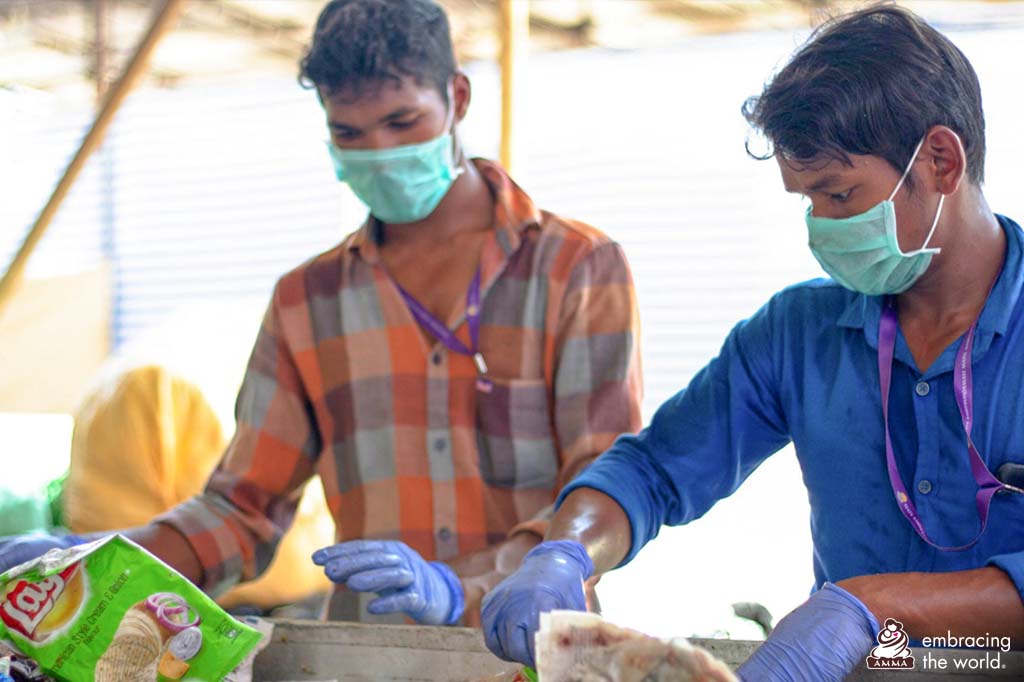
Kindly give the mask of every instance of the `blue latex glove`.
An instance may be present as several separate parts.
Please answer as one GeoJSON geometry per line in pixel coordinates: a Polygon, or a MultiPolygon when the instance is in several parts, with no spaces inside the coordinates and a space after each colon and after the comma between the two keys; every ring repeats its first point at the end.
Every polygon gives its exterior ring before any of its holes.
{"type": "Polygon", "coordinates": [[[42,532],[0,537],[0,574],[15,566],[35,558],[54,548],[65,549],[86,542],[85,538],[75,535],[56,535],[42,532]]]}
{"type": "Polygon", "coordinates": [[[765,642],[754,653],[749,660],[737,669],[737,673],[743,682],[840,682],[867,657],[876,643],[875,637],[879,629],[878,621],[862,602],[847,591],[833,584],[827,583],[799,607],[782,619],[765,642]]]}
{"type": "Polygon", "coordinates": [[[350,590],[358,592],[375,592],[382,595],[367,605],[368,611],[373,614],[404,612],[419,623],[437,625],[452,625],[458,622],[464,610],[464,592],[460,580],[449,566],[441,562],[427,562],[417,553],[400,541],[370,540],[353,540],[321,549],[313,554],[313,562],[324,567],[327,577],[335,583],[343,583],[350,590]]]}
{"type": "Polygon", "coordinates": [[[587,610],[583,582],[593,574],[593,563],[581,544],[574,541],[559,540],[543,542],[525,555],[519,568],[489,592],[482,602],[482,624],[486,644],[495,655],[503,659],[534,667],[534,636],[539,626],[539,613],[555,610],[587,610]]]}

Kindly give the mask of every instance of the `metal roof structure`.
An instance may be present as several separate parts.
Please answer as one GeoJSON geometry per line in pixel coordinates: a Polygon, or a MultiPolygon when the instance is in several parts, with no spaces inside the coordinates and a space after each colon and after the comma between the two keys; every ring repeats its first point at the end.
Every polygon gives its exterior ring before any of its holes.
{"type": "MultiPolygon", "coordinates": [[[[108,84],[121,72],[161,3],[157,0],[0,0],[0,90],[43,91],[77,103],[96,99],[98,78],[108,84]]],[[[829,13],[865,4],[862,0],[511,0],[529,11],[530,51],[600,46],[615,49],[633,49],[672,44],[698,34],[795,28],[814,25],[829,13]]],[[[324,0],[190,0],[174,30],[162,40],[147,73],[146,86],[169,87],[198,80],[227,81],[282,74],[294,74],[324,0]]],[[[457,53],[462,61],[497,60],[500,48],[500,0],[439,0],[449,11],[457,53]]],[[[949,17],[950,21],[1024,22],[1024,3],[1017,0],[908,0],[900,4],[949,17]]]]}
{"type": "MultiPolygon", "coordinates": [[[[0,88],[39,90],[79,101],[95,97],[97,76],[109,83],[120,73],[160,4],[154,0],[0,0],[0,88]]],[[[146,84],[167,87],[194,80],[225,80],[294,72],[324,0],[191,0],[174,30],[163,39],[149,68],[146,84]]],[[[810,25],[816,12],[836,3],[817,0],[529,0],[530,50],[544,50],[596,46],[625,49],[670,43],[693,34],[810,25]]],[[[462,61],[496,60],[499,48],[497,0],[440,0],[449,11],[456,49],[462,61]]]]}

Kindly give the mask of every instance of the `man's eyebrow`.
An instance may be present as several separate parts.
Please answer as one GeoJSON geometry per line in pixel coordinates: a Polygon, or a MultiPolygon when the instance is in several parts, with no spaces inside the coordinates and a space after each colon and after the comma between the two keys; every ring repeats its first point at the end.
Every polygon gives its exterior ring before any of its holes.
{"type": "Polygon", "coordinates": [[[841,182],[843,177],[835,174],[831,174],[819,179],[805,190],[808,192],[817,192],[841,182]]]}
{"type": "Polygon", "coordinates": [[[387,114],[379,119],[380,122],[386,122],[405,117],[413,113],[416,113],[417,109],[408,106],[404,106],[387,114]]]}
{"type": "MultiPolygon", "coordinates": [[[[407,106],[403,106],[381,117],[378,122],[385,123],[406,117],[409,115],[417,112],[418,110],[412,107],[407,106]]],[[[333,129],[347,131],[358,131],[358,128],[336,121],[329,121],[327,126],[333,129]]]]}

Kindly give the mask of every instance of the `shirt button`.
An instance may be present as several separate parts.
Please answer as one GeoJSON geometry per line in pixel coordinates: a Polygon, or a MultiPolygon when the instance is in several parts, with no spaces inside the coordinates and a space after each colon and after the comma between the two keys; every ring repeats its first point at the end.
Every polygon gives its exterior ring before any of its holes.
{"type": "Polygon", "coordinates": [[[434,446],[435,450],[439,451],[443,451],[446,447],[447,443],[446,439],[442,438],[435,439],[434,446]]]}
{"type": "Polygon", "coordinates": [[[917,395],[922,397],[927,396],[930,392],[930,386],[928,382],[922,381],[917,383],[915,387],[915,391],[917,395]]]}
{"type": "Polygon", "coordinates": [[[443,541],[448,541],[451,537],[452,533],[448,527],[443,527],[439,529],[438,534],[439,539],[443,541]]]}
{"type": "Polygon", "coordinates": [[[918,482],[917,488],[920,493],[926,495],[930,493],[932,489],[932,485],[930,481],[926,479],[924,479],[918,482]]]}
{"type": "Polygon", "coordinates": [[[439,365],[441,364],[443,359],[441,353],[439,352],[435,352],[432,357],[432,361],[434,365],[439,365]]]}

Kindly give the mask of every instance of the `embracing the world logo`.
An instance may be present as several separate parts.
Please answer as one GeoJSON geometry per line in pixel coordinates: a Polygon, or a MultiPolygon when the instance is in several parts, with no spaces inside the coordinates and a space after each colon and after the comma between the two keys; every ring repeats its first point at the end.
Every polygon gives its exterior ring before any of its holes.
{"type": "Polygon", "coordinates": [[[909,638],[903,629],[903,624],[895,619],[890,618],[885,620],[881,630],[877,634],[878,645],[873,648],[870,654],[866,659],[866,666],[870,669],[914,669],[915,661],[909,646],[909,638]]]}

